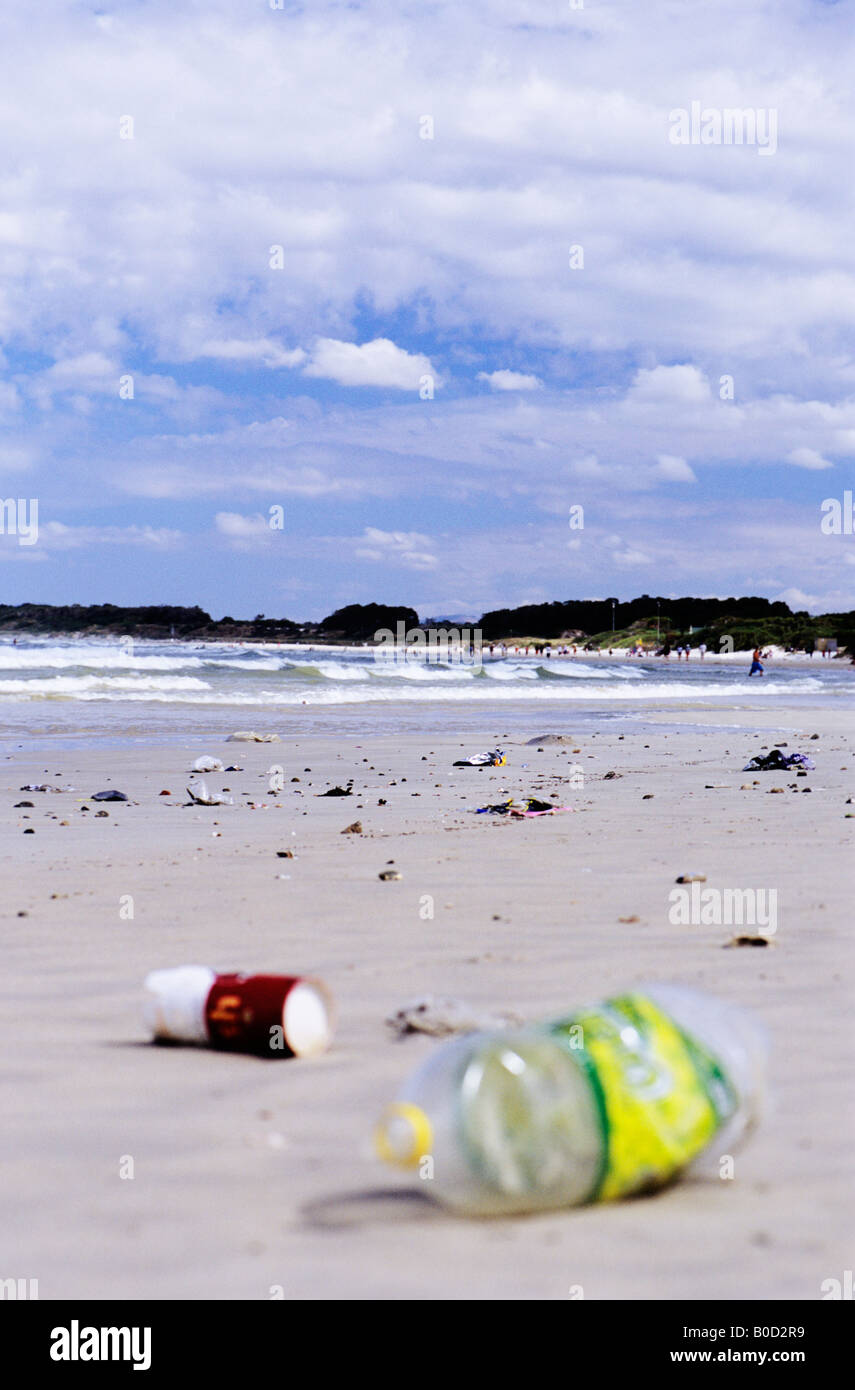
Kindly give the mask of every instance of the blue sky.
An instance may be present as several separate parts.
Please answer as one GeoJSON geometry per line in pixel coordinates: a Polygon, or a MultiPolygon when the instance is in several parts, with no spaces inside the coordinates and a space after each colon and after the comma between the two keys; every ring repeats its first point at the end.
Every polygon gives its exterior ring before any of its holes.
{"type": "Polygon", "coordinates": [[[0,23],[4,144],[0,186],[0,498],[39,499],[38,543],[0,535],[2,602],[197,603],[220,614],[318,618],[346,601],[405,601],[425,614],[465,613],[548,598],[756,592],[814,610],[855,608],[855,537],[822,535],[820,503],[853,487],[855,448],[855,239],[852,235],[853,4],[798,0],[712,3],[532,0],[270,4],[260,0],[67,4],[6,15],[0,23]],[[704,109],[775,113],[777,146],[673,143],[673,111],[704,109]],[[584,529],[569,529],[570,507],[582,505],[584,529]]]}

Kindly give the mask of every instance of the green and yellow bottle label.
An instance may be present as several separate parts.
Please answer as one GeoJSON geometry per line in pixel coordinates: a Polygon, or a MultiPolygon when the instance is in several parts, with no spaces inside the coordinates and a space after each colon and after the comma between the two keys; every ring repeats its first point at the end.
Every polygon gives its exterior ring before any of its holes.
{"type": "Polygon", "coordinates": [[[608,1200],[661,1186],[693,1159],[734,1112],[738,1101],[731,1083],[714,1058],[647,997],[633,993],[617,997],[550,1026],[552,1034],[563,1041],[586,1072],[595,1099],[602,1132],[602,1163],[588,1200],[608,1200]]]}

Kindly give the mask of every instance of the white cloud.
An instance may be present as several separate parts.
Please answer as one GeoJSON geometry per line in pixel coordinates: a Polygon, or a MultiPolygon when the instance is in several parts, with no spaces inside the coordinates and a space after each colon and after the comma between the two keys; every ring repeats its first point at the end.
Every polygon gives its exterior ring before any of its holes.
{"type": "Polygon", "coordinates": [[[816,608],[819,596],[808,594],[796,587],[789,587],[774,595],[774,600],[786,603],[794,611],[809,611],[816,608]]]}
{"type": "Polygon", "coordinates": [[[650,564],[652,561],[649,555],[636,549],[629,548],[622,551],[615,551],[614,558],[617,563],[623,566],[633,566],[650,564]]]}
{"type": "Polygon", "coordinates": [[[306,352],[299,347],[288,351],[269,339],[247,340],[231,339],[207,340],[198,348],[198,356],[233,362],[261,363],[265,366],[273,368],[283,367],[290,368],[301,365],[307,358],[306,352]]]}
{"type": "Polygon", "coordinates": [[[505,369],[500,369],[491,373],[479,372],[478,379],[487,382],[493,390],[502,391],[509,391],[520,390],[525,391],[539,389],[543,383],[537,376],[524,374],[505,369]]]}
{"type": "Polygon", "coordinates": [[[710,398],[710,387],[702,372],[690,363],[672,366],[658,366],[650,370],[639,369],[628,394],[628,399],[635,403],[652,404],[671,402],[678,404],[705,404],[710,398]]]}
{"type": "Polygon", "coordinates": [[[355,550],[356,558],[390,564],[398,564],[405,568],[424,571],[436,568],[439,563],[438,557],[428,549],[432,543],[429,537],[415,532],[388,532],[372,527],[366,527],[363,535],[355,550]]]}
{"type": "Polygon", "coordinates": [[[0,444],[0,472],[24,470],[31,467],[37,456],[36,451],[27,445],[12,443],[0,444]]]}
{"type": "Polygon", "coordinates": [[[682,457],[663,454],[658,456],[658,462],[656,472],[658,476],[668,481],[685,482],[697,482],[697,478],[689,464],[682,457]]]}
{"type": "Polygon", "coordinates": [[[167,549],[175,547],[184,540],[183,533],[173,529],[136,525],[126,527],[89,525],[79,526],[70,526],[57,521],[39,522],[38,535],[38,544],[52,550],[70,550],[101,545],[127,545],[157,549],[167,549]]]}
{"type": "Polygon", "coordinates": [[[380,338],[361,345],[328,338],[319,338],[314,345],[308,365],[303,368],[304,375],[332,380],[345,387],[363,386],[392,388],[417,391],[422,377],[431,376],[434,387],[442,384],[429,359],[421,354],[410,354],[388,339],[380,338]]]}
{"type": "Polygon", "coordinates": [[[824,470],[834,467],[833,463],[825,458],[821,453],[814,449],[806,447],[802,447],[792,450],[787,456],[787,461],[798,467],[810,470],[824,470]]]}
{"type": "Polygon", "coordinates": [[[257,513],[252,515],[229,512],[218,512],[214,517],[215,530],[226,539],[232,548],[239,550],[258,550],[260,546],[268,546],[283,533],[279,530],[273,530],[270,525],[270,518],[257,513]]]}

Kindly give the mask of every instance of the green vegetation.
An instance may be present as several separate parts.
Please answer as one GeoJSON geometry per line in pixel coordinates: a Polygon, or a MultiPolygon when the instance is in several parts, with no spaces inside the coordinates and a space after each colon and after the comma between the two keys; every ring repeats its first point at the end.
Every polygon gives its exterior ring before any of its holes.
{"type": "MultiPolygon", "coordinates": [[[[835,638],[839,648],[855,653],[855,611],[812,616],[805,611],[792,612],[786,604],[757,597],[718,599],[669,599],[645,595],[624,603],[613,599],[557,602],[489,612],[471,627],[481,631],[483,644],[504,642],[511,646],[577,645],[622,650],[641,642],[646,650],[689,642],[695,648],[703,641],[712,655],[724,650],[747,650],[774,645],[811,652],[818,638],[835,638]]],[[[169,606],[120,607],[113,605],[0,605],[0,632],[43,634],[116,634],[159,639],[172,637],[208,640],[338,642],[372,642],[380,629],[395,631],[401,621],[406,632],[419,626],[418,614],[411,607],[373,604],[348,604],[316,624],[256,615],[253,619],[213,618],[201,608],[169,606]]]]}

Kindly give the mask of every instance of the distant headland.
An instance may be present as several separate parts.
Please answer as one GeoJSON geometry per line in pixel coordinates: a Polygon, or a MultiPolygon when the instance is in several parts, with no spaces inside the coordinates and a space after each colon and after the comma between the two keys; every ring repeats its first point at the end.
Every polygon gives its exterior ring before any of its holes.
{"type": "MultiPolygon", "coordinates": [[[[831,639],[839,649],[855,650],[855,611],[817,615],[791,610],[786,603],[756,596],[723,598],[674,598],[645,595],[628,601],[613,599],[557,601],[489,611],[468,625],[485,643],[514,641],[545,642],[569,641],[600,648],[690,640],[718,652],[724,638],[737,650],[773,645],[811,652],[821,639],[831,639]]],[[[12,635],[47,636],[130,636],[136,639],[303,643],[307,644],[374,643],[378,633],[403,623],[407,629],[444,630],[460,627],[460,619],[420,618],[412,607],[371,603],[346,605],[316,623],[257,615],[251,619],[214,618],[202,608],[177,606],[55,605],[25,603],[0,606],[0,632],[12,635]]]]}

